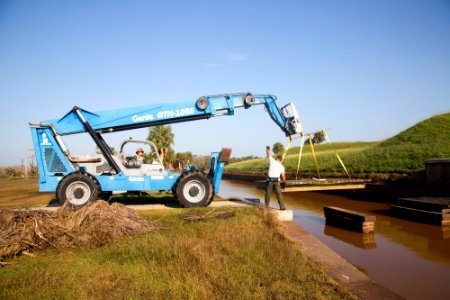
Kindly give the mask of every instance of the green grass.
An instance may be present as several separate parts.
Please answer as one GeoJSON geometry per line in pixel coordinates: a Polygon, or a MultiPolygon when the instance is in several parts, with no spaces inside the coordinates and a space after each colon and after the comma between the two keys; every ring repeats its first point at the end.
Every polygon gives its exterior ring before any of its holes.
{"type": "Polygon", "coordinates": [[[54,193],[42,193],[38,192],[38,183],[36,178],[32,179],[8,180],[0,180],[0,208],[19,207],[45,206],[56,201],[54,193]]]}
{"type": "MultiPolygon", "coordinates": [[[[344,142],[319,144],[314,147],[321,172],[331,175],[343,176],[345,173],[336,156],[335,151],[337,152],[352,175],[368,176],[374,173],[404,173],[409,174],[424,170],[424,160],[435,158],[450,158],[450,112],[432,117],[417,124],[387,140],[379,142],[344,142]]],[[[232,164],[226,167],[226,171],[247,171],[266,172],[268,165],[267,159],[256,159],[232,164]]],[[[310,146],[305,144],[300,169],[301,174],[315,174],[315,166],[310,146]]],[[[295,173],[297,169],[299,147],[294,147],[288,151],[284,162],[287,172],[295,173]]]]}
{"type": "Polygon", "coordinates": [[[273,220],[263,210],[252,208],[223,208],[212,211],[212,208],[185,210],[179,209],[168,212],[144,212],[145,216],[159,222],[163,228],[159,231],[120,240],[118,244],[96,249],[51,250],[37,252],[37,257],[22,257],[12,260],[15,264],[2,268],[0,274],[0,299],[154,299],[342,299],[351,299],[350,295],[328,277],[317,264],[308,260],[299,249],[279,234],[273,220]],[[185,221],[179,217],[186,214],[209,214],[203,221],[193,223],[185,221]],[[213,217],[218,211],[233,210],[236,215],[225,220],[213,217]]]}

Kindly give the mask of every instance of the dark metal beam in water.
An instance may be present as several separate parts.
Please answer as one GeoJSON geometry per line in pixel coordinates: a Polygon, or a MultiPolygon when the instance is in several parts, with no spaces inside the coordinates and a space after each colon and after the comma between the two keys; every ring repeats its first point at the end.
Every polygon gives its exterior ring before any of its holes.
{"type": "Polygon", "coordinates": [[[418,197],[416,198],[399,198],[390,204],[390,211],[400,216],[417,221],[422,221],[439,224],[448,227],[450,226],[450,198],[446,197],[418,197]]]}

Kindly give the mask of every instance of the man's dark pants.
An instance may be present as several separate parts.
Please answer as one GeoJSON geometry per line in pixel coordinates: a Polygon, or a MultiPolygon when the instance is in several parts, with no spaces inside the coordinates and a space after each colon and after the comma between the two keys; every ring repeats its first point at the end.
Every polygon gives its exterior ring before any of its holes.
{"type": "Polygon", "coordinates": [[[283,199],[281,192],[281,189],[280,182],[276,182],[268,181],[266,182],[265,193],[265,205],[268,206],[269,206],[270,202],[270,197],[272,193],[272,190],[274,190],[275,194],[277,197],[279,203],[280,209],[280,210],[284,210],[285,208],[284,202],[283,199]]]}

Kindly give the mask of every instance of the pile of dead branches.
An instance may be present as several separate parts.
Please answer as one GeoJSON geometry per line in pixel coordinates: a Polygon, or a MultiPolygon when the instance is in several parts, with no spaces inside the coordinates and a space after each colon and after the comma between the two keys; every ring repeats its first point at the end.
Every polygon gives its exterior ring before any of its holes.
{"type": "Polygon", "coordinates": [[[57,248],[97,247],[113,243],[119,238],[152,231],[157,229],[156,224],[137,215],[135,211],[119,203],[115,203],[111,205],[104,201],[98,201],[90,205],[77,210],[72,210],[64,206],[53,212],[39,210],[19,209],[8,209],[0,210],[0,261],[4,258],[22,254],[27,254],[32,250],[50,247],[57,248]]]}

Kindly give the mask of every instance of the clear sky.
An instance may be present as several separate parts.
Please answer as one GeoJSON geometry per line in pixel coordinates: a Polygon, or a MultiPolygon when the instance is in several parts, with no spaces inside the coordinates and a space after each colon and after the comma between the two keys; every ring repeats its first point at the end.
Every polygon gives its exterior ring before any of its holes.
{"type": "MultiPolygon", "coordinates": [[[[0,0],[0,79],[1,127],[0,165],[19,165],[27,149],[32,147],[28,123],[61,117],[75,105],[91,111],[166,102],[194,101],[201,95],[236,92],[277,94],[279,106],[291,101],[295,103],[306,131],[328,128],[331,141],[373,141],[385,139],[432,115],[450,111],[450,2],[442,0],[332,1],[95,1],[45,1],[0,0]]],[[[196,154],[206,154],[227,146],[233,148],[234,156],[254,155],[264,156],[264,146],[278,142],[287,143],[284,135],[270,119],[262,107],[253,107],[248,110],[237,110],[235,116],[173,125],[176,151],[190,151],[196,154]]],[[[129,136],[144,139],[147,135],[147,128],[105,137],[116,149],[119,142],[129,136]]],[[[79,141],[85,139],[77,137],[68,142],[72,154],[86,154],[95,152],[95,147],[79,141]]]]}

